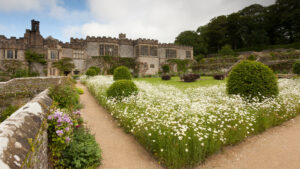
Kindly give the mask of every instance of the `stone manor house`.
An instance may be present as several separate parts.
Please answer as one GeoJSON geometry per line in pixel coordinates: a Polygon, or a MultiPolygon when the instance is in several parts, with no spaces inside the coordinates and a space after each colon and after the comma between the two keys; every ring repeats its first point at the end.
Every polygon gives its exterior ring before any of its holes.
{"type": "Polygon", "coordinates": [[[2,62],[10,60],[17,60],[22,62],[26,65],[27,63],[25,59],[25,51],[30,50],[44,55],[47,61],[47,65],[43,68],[37,69],[41,76],[56,76],[60,74],[57,69],[52,67],[51,63],[62,58],[72,58],[75,65],[75,68],[69,73],[74,74],[84,73],[90,66],[97,66],[91,60],[93,56],[107,56],[135,58],[147,70],[143,72],[143,75],[152,75],[157,74],[163,64],[169,59],[193,59],[193,48],[188,46],[181,46],[173,44],[164,44],[152,39],[138,39],[134,40],[126,38],[126,34],[119,34],[119,38],[86,36],[86,39],[78,39],[71,38],[70,42],[64,43],[50,36],[45,39],[41,36],[39,29],[39,21],[31,20],[31,30],[27,29],[23,37],[19,38],[13,37],[9,39],[2,35],[0,35],[0,69],[2,62]]]}

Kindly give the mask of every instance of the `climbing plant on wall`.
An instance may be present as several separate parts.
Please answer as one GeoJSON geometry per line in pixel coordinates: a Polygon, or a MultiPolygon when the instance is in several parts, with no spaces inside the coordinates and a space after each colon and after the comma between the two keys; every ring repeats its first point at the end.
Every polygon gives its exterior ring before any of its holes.
{"type": "Polygon", "coordinates": [[[192,62],[192,60],[188,59],[183,59],[185,60],[179,59],[170,59],[166,61],[171,65],[176,65],[177,67],[177,71],[179,74],[183,74],[187,72],[189,64],[193,63],[192,62]]]}
{"type": "Polygon", "coordinates": [[[44,54],[39,54],[35,52],[28,50],[25,52],[25,58],[29,64],[30,67],[30,64],[34,62],[38,63],[45,64],[47,63],[45,58],[44,54]]]}
{"type": "Polygon", "coordinates": [[[53,67],[57,68],[60,72],[60,75],[65,75],[63,74],[67,75],[70,71],[71,72],[74,67],[75,67],[74,63],[73,63],[71,58],[63,58],[57,61],[52,63],[53,67]]]}
{"type": "Polygon", "coordinates": [[[134,73],[137,73],[138,71],[138,64],[135,58],[126,58],[111,56],[94,56],[91,58],[96,59],[100,62],[102,66],[101,65],[102,73],[105,74],[113,74],[113,71],[116,67],[121,66],[125,66],[134,71],[134,73]]]}

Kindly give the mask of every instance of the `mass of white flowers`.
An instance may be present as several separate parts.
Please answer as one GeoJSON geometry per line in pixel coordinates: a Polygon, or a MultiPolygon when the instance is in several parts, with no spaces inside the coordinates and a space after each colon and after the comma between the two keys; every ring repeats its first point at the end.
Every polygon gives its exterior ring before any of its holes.
{"type": "Polygon", "coordinates": [[[268,98],[261,102],[254,100],[250,102],[237,95],[227,95],[225,84],[206,87],[190,88],[183,90],[179,89],[174,86],[162,85],[164,84],[156,85],[140,81],[135,83],[139,89],[139,94],[123,99],[122,101],[106,98],[106,90],[113,82],[112,77],[102,76],[97,76],[92,78],[82,77],[81,79],[95,96],[103,106],[105,106],[127,131],[132,133],[136,138],[162,162],[169,167],[174,168],[179,168],[183,166],[196,164],[202,161],[208,155],[219,150],[222,146],[235,143],[242,140],[246,137],[263,131],[268,128],[281,123],[297,115],[300,111],[300,80],[280,79],[279,84],[280,94],[275,98],[268,98]]]}

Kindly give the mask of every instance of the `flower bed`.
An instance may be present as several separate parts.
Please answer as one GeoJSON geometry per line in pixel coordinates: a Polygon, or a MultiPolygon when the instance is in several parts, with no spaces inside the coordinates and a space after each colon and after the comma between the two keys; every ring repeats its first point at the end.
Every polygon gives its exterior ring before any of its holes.
{"type": "Polygon", "coordinates": [[[280,95],[274,99],[267,99],[262,102],[254,101],[250,103],[245,101],[239,95],[229,96],[226,93],[226,88],[224,84],[207,87],[190,88],[183,90],[171,86],[163,85],[154,85],[144,82],[135,82],[140,91],[137,95],[125,98],[121,101],[106,98],[106,90],[113,82],[112,77],[98,76],[91,78],[82,77],[81,81],[85,83],[91,92],[98,100],[100,104],[110,111],[113,116],[117,119],[127,132],[132,133],[142,145],[154,155],[160,163],[162,163],[169,168],[180,168],[188,166],[193,166],[204,161],[206,157],[219,150],[224,146],[236,143],[244,139],[248,136],[259,133],[272,126],[278,125],[287,120],[296,116],[300,111],[300,80],[291,80],[283,79],[279,80],[280,95]]]}
{"type": "Polygon", "coordinates": [[[53,99],[54,103],[50,113],[48,116],[48,136],[50,155],[50,159],[51,163],[50,168],[72,168],[76,169],[91,168],[96,168],[100,165],[101,155],[101,151],[94,137],[90,132],[84,125],[81,116],[81,112],[77,109],[81,107],[79,100],[78,92],[75,87],[73,83],[66,83],[68,84],[63,84],[50,89],[49,95],[53,99]]]}

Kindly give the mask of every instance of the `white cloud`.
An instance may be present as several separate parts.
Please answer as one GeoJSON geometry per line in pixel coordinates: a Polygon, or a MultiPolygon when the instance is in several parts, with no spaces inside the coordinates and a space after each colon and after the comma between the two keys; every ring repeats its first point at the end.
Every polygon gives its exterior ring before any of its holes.
{"type": "Polygon", "coordinates": [[[275,0],[267,0],[263,1],[257,0],[211,0],[207,1],[201,0],[138,0],[140,1],[132,0],[89,0],[88,3],[91,14],[95,19],[83,25],[80,32],[84,35],[103,36],[116,36],[122,32],[127,34],[129,38],[155,38],[162,42],[173,42],[176,36],[181,32],[185,30],[195,30],[198,26],[205,25],[211,19],[216,16],[229,14],[254,3],[259,3],[263,5],[268,5],[274,3],[275,0]]]}
{"type": "Polygon", "coordinates": [[[6,11],[4,12],[15,11],[38,11],[41,7],[41,0],[0,0],[0,11],[6,11]]]}

